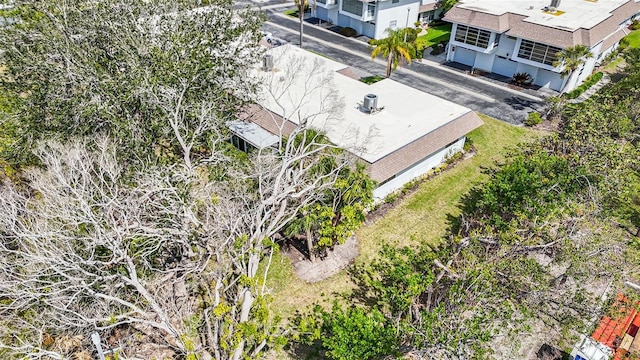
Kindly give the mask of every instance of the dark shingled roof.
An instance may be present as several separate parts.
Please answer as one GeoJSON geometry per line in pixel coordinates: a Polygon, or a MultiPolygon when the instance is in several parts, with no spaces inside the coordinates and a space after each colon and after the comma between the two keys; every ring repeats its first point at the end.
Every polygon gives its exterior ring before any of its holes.
{"type": "MultiPolygon", "coordinates": [[[[366,161],[362,160],[367,166],[367,171],[372,178],[378,182],[383,182],[445,147],[483,124],[483,122],[475,112],[470,111],[421,137],[385,156],[372,164],[366,161]]],[[[295,130],[296,124],[283,119],[278,115],[254,104],[244,108],[239,117],[241,120],[250,121],[270,132],[277,135],[287,136],[295,130]]]]}
{"type": "Polygon", "coordinates": [[[579,45],[591,47],[618,31],[619,24],[640,10],[640,2],[629,1],[612,11],[610,16],[603,21],[589,29],[581,28],[574,30],[547,26],[526,21],[526,16],[518,14],[506,13],[498,15],[484,12],[480,9],[454,7],[446,13],[444,20],[484,29],[513,36],[563,48],[579,45]]]}

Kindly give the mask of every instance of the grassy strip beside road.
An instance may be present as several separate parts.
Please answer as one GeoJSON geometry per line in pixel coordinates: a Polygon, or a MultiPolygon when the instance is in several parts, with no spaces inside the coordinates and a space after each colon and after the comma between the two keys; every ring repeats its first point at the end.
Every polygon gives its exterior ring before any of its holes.
{"type": "MultiPolygon", "coordinates": [[[[541,134],[523,127],[516,127],[482,115],[485,125],[469,134],[477,150],[477,154],[471,158],[463,161],[453,168],[421,184],[418,190],[406,198],[394,209],[388,212],[385,217],[363,227],[357,233],[360,254],[356,261],[361,262],[369,262],[377,255],[383,244],[391,244],[395,246],[404,246],[422,242],[437,245],[446,232],[448,225],[448,217],[459,215],[458,203],[461,197],[477,183],[486,180],[481,167],[491,165],[502,157],[504,150],[531,139],[536,138],[541,134]]],[[[328,279],[317,283],[309,284],[297,278],[288,259],[280,255],[276,255],[273,260],[268,286],[272,289],[278,313],[286,319],[297,310],[303,310],[309,305],[327,298],[332,299],[335,293],[349,292],[353,285],[344,271],[328,279]]]]}

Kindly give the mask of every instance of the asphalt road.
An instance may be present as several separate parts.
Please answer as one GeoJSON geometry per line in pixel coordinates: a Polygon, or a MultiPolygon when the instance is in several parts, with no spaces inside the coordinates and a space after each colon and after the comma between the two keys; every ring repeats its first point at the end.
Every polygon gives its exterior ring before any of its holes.
{"type": "MultiPolygon", "coordinates": [[[[431,66],[415,62],[404,68],[400,68],[392,74],[391,78],[399,82],[442,98],[470,108],[476,111],[513,124],[522,124],[529,112],[540,109],[545,103],[524,94],[517,94],[501,86],[486,83],[468,75],[443,69],[439,66],[431,66]]],[[[305,24],[304,30],[305,36],[303,45],[305,49],[316,52],[370,74],[385,75],[385,66],[382,60],[372,61],[368,45],[363,42],[345,38],[340,35],[328,32],[313,25],[305,24]]],[[[279,13],[283,9],[271,9],[266,11],[270,19],[262,28],[270,32],[276,37],[282,39],[294,45],[299,45],[298,24],[296,19],[285,17],[279,13]]],[[[424,113],[429,113],[427,108],[424,113]]]]}

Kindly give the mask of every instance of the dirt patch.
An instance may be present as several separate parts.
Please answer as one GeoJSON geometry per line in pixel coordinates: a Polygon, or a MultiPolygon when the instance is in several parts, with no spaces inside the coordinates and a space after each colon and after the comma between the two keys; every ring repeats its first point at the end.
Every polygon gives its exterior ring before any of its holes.
{"type": "Polygon", "coordinates": [[[321,281],[330,277],[336,274],[343,269],[353,263],[358,254],[357,241],[355,236],[352,236],[343,244],[335,246],[332,250],[328,250],[324,256],[312,262],[297,248],[292,245],[282,252],[289,258],[294,269],[296,276],[305,281],[312,283],[321,281]]]}
{"type": "Polygon", "coordinates": [[[533,129],[543,132],[550,133],[557,133],[559,130],[561,122],[558,118],[553,120],[546,120],[539,124],[533,127],[533,129]]]}

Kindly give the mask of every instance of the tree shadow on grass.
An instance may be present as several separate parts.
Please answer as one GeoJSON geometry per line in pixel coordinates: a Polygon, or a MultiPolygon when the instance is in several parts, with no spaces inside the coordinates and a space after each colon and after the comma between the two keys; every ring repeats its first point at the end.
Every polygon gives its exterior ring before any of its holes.
{"type": "Polygon", "coordinates": [[[316,341],[310,345],[306,345],[299,342],[290,342],[286,345],[284,350],[289,354],[291,358],[299,360],[319,360],[326,359],[325,351],[322,346],[321,341],[316,341]]]}

